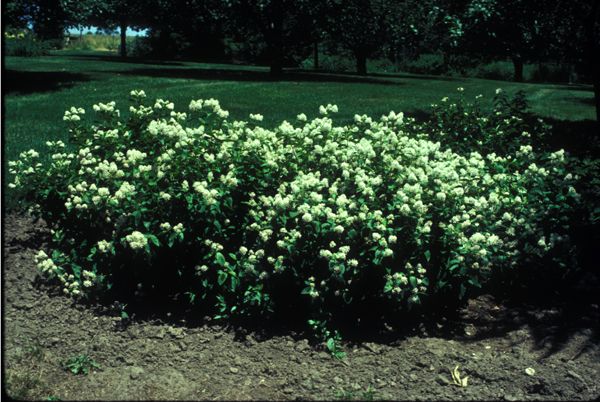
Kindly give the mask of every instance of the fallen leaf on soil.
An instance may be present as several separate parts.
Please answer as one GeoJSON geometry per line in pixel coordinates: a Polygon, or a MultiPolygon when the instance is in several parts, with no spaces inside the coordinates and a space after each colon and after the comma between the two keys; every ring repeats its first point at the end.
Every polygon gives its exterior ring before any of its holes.
{"type": "Polygon", "coordinates": [[[467,387],[468,383],[468,376],[462,378],[458,369],[460,365],[457,365],[451,372],[453,380],[455,385],[462,387],[467,387]]]}

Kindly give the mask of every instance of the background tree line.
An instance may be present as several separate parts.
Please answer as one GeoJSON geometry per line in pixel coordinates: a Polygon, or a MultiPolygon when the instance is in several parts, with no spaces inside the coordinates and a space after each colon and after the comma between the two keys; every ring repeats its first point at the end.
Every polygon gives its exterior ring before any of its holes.
{"type": "Polygon", "coordinates": [[[297,66],[303,59],[312,58],[313,68],[318,69],[321,54],[348,56],[354,59],[357,74],[366,74],[368,58],[385,58],[395,63],[415,59],[422,54],[442,54],[444,67],[460,68],[495,60],[512,60],[514,81],[522,81],[524,63],[566,62],[581,76],[594,84],[598,117],[600,117],[600,19],[599,0],[257,0],[189,0],[174,2],[165,0],[11,0],[3,3],[4,30],[30,27],[40,40],[61,40],[67,28],[93,26],[108,30],[119,30],[121,37],[120,55],[126,57],[130,51],[126,44],[126,28],[148,29],[148,34],[139,44],[146,56],[161,58],[180,58],[201,61],[236,61],[269,65],[272,75],[280,75],[285,66],[297,66]]]}

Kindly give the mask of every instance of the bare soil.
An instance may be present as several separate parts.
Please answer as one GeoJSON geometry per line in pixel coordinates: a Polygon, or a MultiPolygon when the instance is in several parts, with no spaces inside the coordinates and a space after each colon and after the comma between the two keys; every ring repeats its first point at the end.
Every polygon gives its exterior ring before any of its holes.
{"type": "Polygon", "coordinates": [[[45,247],[47,227],[26,217],[8,213],[3,220],[3,392],[18,399],[104,400],[315,400],[356,399],[431,400],[590,400],[600,398],[600,314],[597,277],[587,275],[571,298],[549,301],[545,304],[507,303],[486,294],[473,299],[455,316],[411,324],[383,335],[367,335],[343,346],[349,355],[343,360],[336,360],[310,343],[305,334],[286,330],[260,329],[260,324],[250,329],[220,326],[209,320],[195,323],[167,314],[124,322],[116,312],[74,302],[54,291],[40,280],[33,259],[37,250],[45,247]],[[63,368],[62,363],[69,358],[81,354],[87,355],[100,365],[100,369],[92,369],[88,375],[75,375],[63,368]],[[453,384],[450,370],[458,365],[460,375],[470,377],[466,388],[453,384]]]}

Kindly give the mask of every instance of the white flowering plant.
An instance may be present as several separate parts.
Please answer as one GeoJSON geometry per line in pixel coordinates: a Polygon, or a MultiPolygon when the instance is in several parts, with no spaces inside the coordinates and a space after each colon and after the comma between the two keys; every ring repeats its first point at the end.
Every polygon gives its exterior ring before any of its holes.
{"type": "Polygon", "coordinates": [[[439,142],[450,147],[453,151],[463,154],[476,150],[481,153],[494,153],[504,155],[510,155],[516,153],[522,145],[527,145],[534,143],[543,146],[549,136],[550,126],[530,112],[528,103],[524,91],[518,91],[511,98],[502,89],[497,89],[493,97],[491,111],[482,106],[480,102],[484,95],[477,95],[473,101],[469,102],[462,91],[458,91],[456,97],[443,97],[439,103],[432,105],[433,114],[431,119],[423,123],[422,129],[430,140],[439,142]]]}
{"type": "Polygon", "coordinates": [[[565,152],[537,153],[523,136],[518,151],[507,156],[482,151],[454,152],[451,144],[430,140],[424,125],[393,111],[377,120],[358,114],[350,124],[336,126],[330,116],[337,112],[337,105],[320,106],[320,116],[310,119],[304,113],[271,129],[260,126],[262,115],[252,114],[249,121],[232,121],[216,99],[191,100],[187,111],[176,111],[174,103],[161,99],[148,103],[145,91],[132,91],[128,113],[121,113],[114,102],[94,105],[92,123],[84,109],[73,107],[64,114],[72,143],[48,142],[44,157],[32,149],[10,164],[11,187],[19,191],[31,210],[45,219],[53,231],[50,255],[41,250],[35,259],[42,273],[60,284],[65,295],[85,298],[115,292],[144,297],[181,294],[199,308],[210,311],[216,318],[289,314],[290,308],[304,315],[332,352],[340,356],[339,337],[334,324],[339,315],[351,315],[365,306],[379,306],[386,315],[412,308],[437,295],[461,297],[499,272],[516,272],[527,264],[555,259],[559,262],[571,245],[567,234],[569,214],[579,197],[565,165],[565,152]]]}

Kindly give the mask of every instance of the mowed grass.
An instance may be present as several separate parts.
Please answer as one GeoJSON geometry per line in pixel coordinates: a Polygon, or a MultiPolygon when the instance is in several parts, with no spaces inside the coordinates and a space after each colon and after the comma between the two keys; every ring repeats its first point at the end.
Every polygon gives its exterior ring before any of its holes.
{"type": "Polygon", "coordinates": [[[122,60],[116,56],[101,52],[70,52],[64,51],[40,58],[6,57],[3,77],[5,95],[4,140],[5,161],[17,158],[20,152],[33,148],[43,153],[46,140],[67,140],[66,127],[62,120],[64,110],[72,106],[84,107],[89,115],[93,114],[91,107],[94,103],[115,101],[123,113],[127,113],[129,90],[144,89],[150,100],[161,98],[174,101],[178,110],[186,110],[191,99],[212,97],[220,100],[222,107],[230,111],[231,118],[246,119],[249,113],[262,113],[265,117],[264,125],[271,128],[284,120],[293,122],[297,114],[303,112],[310,117],[318,116],[318,105],[332,103],[338,104],[340,111],[334,118],[337,123],[343,124],[350,121],[355,114],[367,114],[376,118],[392,110],[422,118],[430,109],[430,105],[445,96],[458,96],[457,87],[464,87],[464,97],[472,99],[479,94],[483,94],[482,103],[489,106],[496,88],[501,88],[509,93],[524,90],[535,113],[543,117],[574,122],[594,118],[592,86],[577,86],[542,84],[526,84],[480,79],[463,79],[405,74],[380,74],[363,77],[347,74],[329,74],[288,70],[280,80],[275,81],[270,78],[266,67],[180,62],[157,62],[138,60],[122,60]]]}

